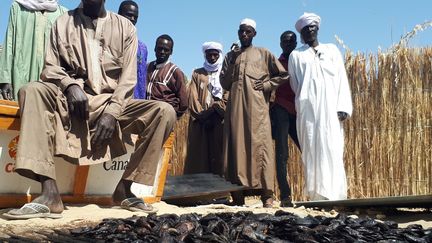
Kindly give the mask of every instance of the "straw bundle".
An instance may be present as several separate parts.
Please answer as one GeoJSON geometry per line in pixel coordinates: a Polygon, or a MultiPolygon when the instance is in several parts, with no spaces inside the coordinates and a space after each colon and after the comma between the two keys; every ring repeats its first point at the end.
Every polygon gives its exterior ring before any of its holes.
{"type": "Polygon", "coordinates": [[[351,84],[355,114],[346,124],[346,145],[345,156],[350,198],[355,198],[404,195],[413,195],[430,194],[432,186],[431,173],[432,169],[431,128],[432,112],[430,112],[432,80],[432,48],[409,49],[402,47],[395,52],[384,53],[380,52],[376,55],[366,55],[360,54],[356,56],[346,55],[346,66],[351,84]]]}

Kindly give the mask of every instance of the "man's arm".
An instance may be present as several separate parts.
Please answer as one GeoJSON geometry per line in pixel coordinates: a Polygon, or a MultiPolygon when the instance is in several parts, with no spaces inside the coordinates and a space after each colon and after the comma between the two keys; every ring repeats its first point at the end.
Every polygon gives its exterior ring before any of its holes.
{"type": "Polygon", "coordinates": [[[223,90],[223,92],[222,99],[219,100],[214,102],[212,107],[214,108],[217,113],[218,113],[221,118],[223,118],[225,113],[226,108],[226,104],[228,100],[229,94],[229,92],[225,90],[223,90]]]}
{"type": "Polygon", "coordinates": [[[187,110],[188,108],[188,96],[187,91],[185,85],[184,77],[185,77],[184,73],[178,68],[177,68],[174,73],[173,78],[174,78],[175,92],[176,95],[179,100],[178,108],[176,112],[178,117],[182,116],[187,110]]]}
{"type": "Polygon", "coordinates": [[[137,57],[138,41],[135,28],[131,26],[131,31],[125,40],[124,44],[125,48],[123,54],[123,65],[117,87],[114,92],[108,105],[96,124],[96,130],[91,142],[96,148],[100,148],[104,143],[106,141],[111,138],[115,131],[118,118],[119,118],[129,101],[133,97],[133,92],[137,79],[137,57]]]}
{"type": "Polygon", "coordinates": [[[293,53],[292,52],[289,58],[288,65],[289,80],[291,88],[297,97],[299,94],[299,89],[298,91],[299,86],[299,82],[298,78],[296,74],[296,64],[293,55],[293,53]]]}
{"type": "Polygon", "coordinates": [[[62,90],[63,94],[69,86],[73,84],[77,84],[83,87],[84,80],[77,80],[69,75],[67,71],[70,67],[68,65],[67,61],[63,59],[64,57],[60,54],[59,45],[66,45],[62,41],[57,30],[63,27],[58,25],[58,20],[53,26],[51,30],[50,40],[47,47],[45,57],[45,62],[44,67],[40,76],[42,81],[46,82],[50,82],[55,84],[62,90]]]}
{"type": "Polygon", "coordinates": [[[233,57],[232,52],[229,52],[225,57],[223,63],[220,75],[220,81],[222,88],[229,91],[231,88],[231,87],[233,80],[233,70],[235,65],[235,61],[233,57]]]}
{"type": "Polygon", "coordinates": [[[147,65],[147,48],[145,44],[139,41],[138,47],[137,58],[137,82],[134,91],[134,98],[137,99],[145,99],[146,93],[146,87],[147,65]]]}
{"type": "Polygon", "coordinates": [[[147,47],[143,42],[143,55],[142,59],[143,57],[142,64],[142,71],[144,75],[143,74],[144,81],[143,79],[144,87],[147,85],[147,79],[146,81],[147,75],[147,65],[148,51],[147,47]]]}
{"type": "Polygon", "coordinates": [[[337,100],[337,111],[342,113],[346,113],[346,115],[338,115],[340,120],[345,120],[347,117],[352,115],[352,109],[353,111],[351,93],[348,79],[343,59],[341,54],[338,48],[333,45],[334,51],[334,64],[336,67],[339,79],[339,89],[337,92],[338,95],[337,100]]]}
{"type": "Polygon", "coordinates": [[[288,73],[280,62],[274,55],[267,51],[267,57],[266,59],[268,63],[269,75],[270,73],[270,79],[266,82],[263,83],[264,92],[269,92],[276,89],[278,86],[288,81],[289,78],[288,73]]]}
{"type": "Polygon", "coordinates": [[[131,25],[131,30],[126,39],[124,44],[125,48],[123,52],[123,63],[122,72],[119,79],[117,87],[114,92],[108,105],[104,112],[111,115],[117,119],[118,119],[125,108],[127,104],[133,95],[133,90],[136,84],[137,78],[137,55],[138,41],[135,28],[131,25]]]}
{"type": "Polygon", "coordinates": [[[198,99],[198,87],[200,82],[198,79],[198,75],[195,70],[192,75],[191,81],[189,85],[188,92],[188,99],[190,115],[193,119],[197,119],[198,120],[202,119],[202,114],[203,108],[201,104],[198,99]]]}
{"type": "Polygon", "coordinates": [[[41,75],[42,81],[54,83],[60,88],[67,98],[68,106],[70,114],[82,119],[88,119],[89,115],[88,104],[88,100],[82,88],[83,82],[81,79],[77,80],[71,77],[66,70],[69,68],[67,63],[59,53],[59,45],[63,45],[59,36],[58,30],[59,26],[57,21],[52,28],[49,44],[46,50],[45,61],[45,65],[41,75]]]}

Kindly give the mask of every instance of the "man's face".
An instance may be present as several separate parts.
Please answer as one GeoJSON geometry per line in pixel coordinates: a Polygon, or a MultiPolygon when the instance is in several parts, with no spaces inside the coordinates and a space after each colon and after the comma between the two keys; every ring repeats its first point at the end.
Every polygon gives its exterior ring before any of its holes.
{"type": "Polygon", "coordinates": [[[256,32],[254,28],[250,26],[246,25],[240,25],[238,32],[238,37],[240,41],[242,47],[247,47],[251,45],[252,43],[252,41],[256,34],[256,32]]]}
{"type": "Polygon", "coordinates": [[[82,0],[83,6],[83,10],[85,15],[92,18],[96,18],[100,15],[101,11],[101,9],[103,9],[105,1],[106,0],[82,0]]]}
{"type": "Polygon", "coordinates": [[[206,60],[211,64],[217,63],[215,62],[219,59],[220,55],[219,51],[214,49],[208,49],[210,50],[206,50],[205,53],[206,60]]]}
{"type": "Polygon", "coordinates": [[[280,46],[283,51],[284,54],[288,54],[292,52],[296,47],[297,43],[295,35],[291,33],[290,33],[283,35],[280,40],[280,46]]]}
{"type": "Polygon", "coordinates": [[[306,26],[301,29],[301,35],[305,43],[309,43],[317,41],[318,30],[319,30],[318,26],[314,24],[306,26]]]}
{"type": "Polygon", "coordinates": [[[160,38],[161,39],[158,39],[156,43],[155,50],[156,62],[158,63],[162,63],[168,60],[170,55],[172,54],[172,42],[168,40],[160,38]]]}
{"type": "Polygon", "coordinates": [[[136,25],[138,19],[139,13],[138,9],[136,6],[132,5],[124,5],[121,10],[119,14],[128,19],[134,24],[132,25],[136,25]]]}

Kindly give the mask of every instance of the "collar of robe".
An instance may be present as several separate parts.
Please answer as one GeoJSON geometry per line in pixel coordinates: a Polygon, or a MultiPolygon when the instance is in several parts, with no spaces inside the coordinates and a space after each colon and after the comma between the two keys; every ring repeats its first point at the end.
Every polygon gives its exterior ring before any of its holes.
{"type": "Polygon", "coordinates": [[[158,64],[155,62],[154,64],[156,69],[160,69],[164,67],[166,65],[170,63],[170,62],[169,58],[168,60],[162,63],[158,64]]]}

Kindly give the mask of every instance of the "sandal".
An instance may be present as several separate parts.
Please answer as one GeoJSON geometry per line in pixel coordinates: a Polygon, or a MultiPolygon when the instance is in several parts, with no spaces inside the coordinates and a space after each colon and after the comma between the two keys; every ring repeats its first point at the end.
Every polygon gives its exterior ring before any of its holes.
{"type": "Polygon", "coordinates": [[[17,219],[22,219],[41,218],[48,218],[57,219],[62,218],[62,215],[57,213],[51,213],[49,208],[45,205],[38,203],[28,203],[23,205],[20,209],[13,209],[8,212],[3,214],[5,218],[14,220],[17,219]]]}
{"type": "Polygon", "coordinates": [[[158,210],[151,205],[146,203],[140,198],[139,198],[133,197],[135,198],[127,198],[122,201],[120,205],[122,207],[120,208],[126,209],[133,212],[137,212],[154,213],[158,211],[158,210]]]}

